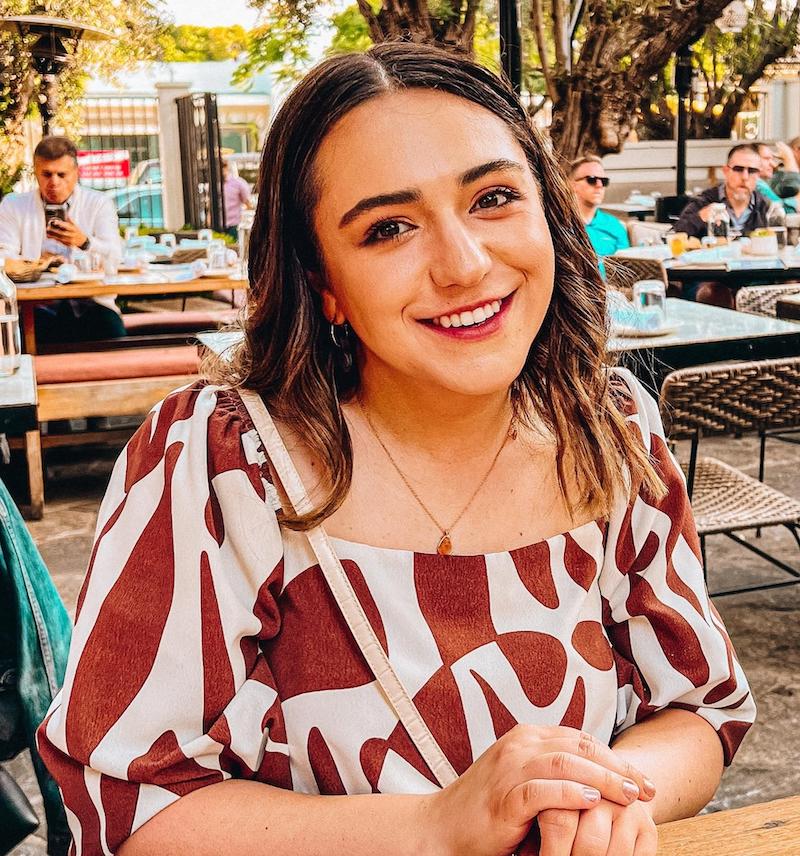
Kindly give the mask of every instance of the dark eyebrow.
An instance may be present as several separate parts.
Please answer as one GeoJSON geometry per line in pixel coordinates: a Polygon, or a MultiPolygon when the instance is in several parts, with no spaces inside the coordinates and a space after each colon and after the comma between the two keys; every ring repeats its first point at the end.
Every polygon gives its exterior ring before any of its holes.
{"type": "Polygon", "coordinates": [[[472,168],[463,173],[459,179],[459,183],[462,187],[472,182],[477,180],[490,173],[500,171],[511,171],[520,173],[524,172],[524,167],[520,164],[514,161],[507,159],[498,159],[472,168]]]}
{"type": "Polygon", "coordinates": [[[419,201],[422,195],[419,190],[406,190],[390,193],[377,195],[373,197],[369,197],[361,200],[343,215],[339,224],[339,228],[343,228],[363,213],[375,208],[395,204],[404,204],[419,201]]]}
{"type": "MultiPolygon", "coordinates": [[[[339,224],[339,228],[344,228],[360,215],[374,208],[395,204],[405,204],[418,201],[423,197],[419,190],[404,190],[395,192],[378,195],[361,200],[343,215],[339,224]]],[[[492,172],[505,171],[523,172],[524,168],[519,163],[506,159],[498,159],[469,169],[458,178],[459,185],[463,187],[475,181],[492,172]]]]}

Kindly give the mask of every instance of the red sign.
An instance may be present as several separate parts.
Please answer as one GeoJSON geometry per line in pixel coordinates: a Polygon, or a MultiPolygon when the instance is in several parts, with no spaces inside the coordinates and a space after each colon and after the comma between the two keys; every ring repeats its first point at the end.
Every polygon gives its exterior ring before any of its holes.
{"type": "Polygon", "coordinates": [[[78,151],[79,178],[84,179],[127,179],[130,174],[130,153],[126,150],[102,150],[98,151],[78,151]]]}

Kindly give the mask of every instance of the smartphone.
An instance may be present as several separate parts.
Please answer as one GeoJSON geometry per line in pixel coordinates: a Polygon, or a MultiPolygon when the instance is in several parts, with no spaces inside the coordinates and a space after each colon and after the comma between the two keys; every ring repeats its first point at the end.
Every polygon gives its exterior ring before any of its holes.
{"type": "Polygon", "coordinates": [[[63,204],[46,203],[44,206],[45,214],[46,228],[49,227],[51,221],[55,219],[65,221],[67,217],[67,206],[63,204]]]}

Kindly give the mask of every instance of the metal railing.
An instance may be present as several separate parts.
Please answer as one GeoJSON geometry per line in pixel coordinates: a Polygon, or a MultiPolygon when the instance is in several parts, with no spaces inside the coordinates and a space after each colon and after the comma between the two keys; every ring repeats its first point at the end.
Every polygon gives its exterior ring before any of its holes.
{"type": "Polygon", "coordinates": [[[156,97],[105,96],[83,98],[81,124],[78,137],[80,178],[81,185],[105,192],[112,197],[122,226],[163,227],[163,208],[161,190],[161,164],[159,158],[159,136],[158,103],[156,97]]]}

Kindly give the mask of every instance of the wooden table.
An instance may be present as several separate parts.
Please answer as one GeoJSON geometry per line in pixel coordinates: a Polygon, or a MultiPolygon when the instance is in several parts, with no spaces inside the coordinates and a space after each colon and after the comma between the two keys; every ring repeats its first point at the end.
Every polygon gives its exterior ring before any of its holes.
{"type": "Polygon", "coordinates": [[[128,296],[179,295],[200,294],[223,290],[242,290],[248,287],[247,280],[210,277],[204,277],[191,280],[176,282],[127,282],[108,285],[100,281],[78,283],[17,286],[17,296],[22,317],[22,328],[24,348],[27,353],[37,354],[34,321],[34,310],[36,305],[50,301],[77,298],[89,298],[107,295],[128,296]]]}
{"type": "Polygon", "coordinates": [[[31,501],[30,514],[35,519],[41,518],[43,511],[43,503],[41,499],[43,492],[41,457],[41,451],[38,440],[37,391],[33,359],[30,355],[22,354],[20,360],[20,367],[13,375],[0,378],[0,433],[12,435],[25,435],[26,456],[29,460],[28,475],[31,501]]]}
{"type": "Polygon", "coordinates": [[[666,824],[659,827],[659,841],[658,856],[797,856],[800,852],[800,796],[793,796],[785,799],[691,818],[666,824]]]}
{"type": "Polygon", "coordinates": [[[666,374],[675,369],[719,361],[766,359],[800,354],[800,325],[786,320],[769,318],[675,298],[667,298],[668,324],[675,327],[675,333],[656,337],[618,337],[609,339],[609,351],[618,354],[620,364],[629,368],[654,391],[658,390],[666,374]]]}
{"type": "Polygon", "coordinates": [[[777,317],[783,319],[795,320],[800,321],[800,293],[798,294],[788,295],[779,299],[776,304],[777,317]]]}

